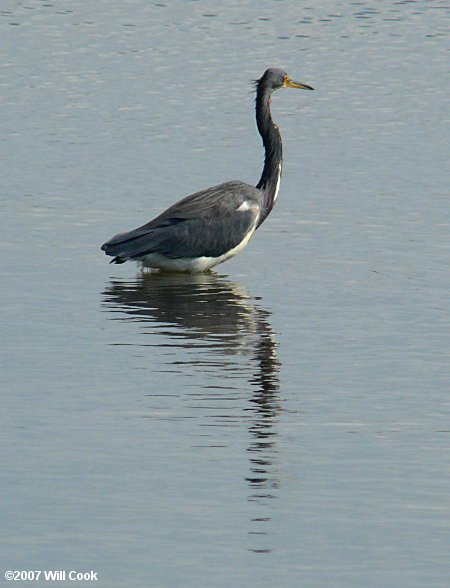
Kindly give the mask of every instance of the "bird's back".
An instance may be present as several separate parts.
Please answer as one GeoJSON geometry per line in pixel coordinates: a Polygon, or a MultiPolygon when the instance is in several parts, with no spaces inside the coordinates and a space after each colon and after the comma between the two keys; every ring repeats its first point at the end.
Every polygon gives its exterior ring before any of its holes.
{"type": "Polygon", "coordinates": [[[236,253],[231,253],[245,240],[250,238],[255,229],[260,212],[261,202],[260,190],[241,181],[233,180],[195,193],[181,200],[144,225],[129,232],[118,234],[101,247],[109,255],[115,256],[114,261],[120,263],[129,259],[141,261],[150,265],[157,262],[161,267],[161,259],[178,260],[205,258],[223,261],[222,256],[230,257],[236,253]]]}

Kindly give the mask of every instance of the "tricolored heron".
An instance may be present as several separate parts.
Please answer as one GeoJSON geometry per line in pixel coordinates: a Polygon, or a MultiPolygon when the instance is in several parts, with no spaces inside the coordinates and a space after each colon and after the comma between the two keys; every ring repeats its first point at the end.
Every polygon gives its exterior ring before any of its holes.
{"type": "Polygon", "coordinates": [[[114,257],[111,263],[119,264],[129,260],[141,262],[144,267],[156,268],[167,271],[204,272],[234,256],[246,246],[255,231],[268,216],[276,201],[280,185],[282,162],[282,144],[279,129],[273,121],[270,108],[272,91],[283,87],[313,90],[310,86],[292,80],[283,70],[271,68],[266,70],[260,79],[256,81],[256,121],[265,151],[265,160],[261,177],[256,187],[237,180],[229,181],[193,194],[181,200],[144,225],[131,231],[117,235],[101,246],[106,254],[114,257]]]}

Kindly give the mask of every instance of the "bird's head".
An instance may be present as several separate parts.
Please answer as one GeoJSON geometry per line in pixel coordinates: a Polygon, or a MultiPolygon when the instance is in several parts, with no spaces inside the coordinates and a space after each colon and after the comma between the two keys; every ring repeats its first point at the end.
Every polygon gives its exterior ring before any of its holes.
{"type": "Polygon", "coordinates": [[[303,83],[292,80],[285,71],[277,68],[269,68],[264,73],[260,79],[255,82],[257,88],[263,87],[268,89],[271,91],[284,87],[291,88],[296,88],[300,89],[313,90],[312,87],[303,83]]]}

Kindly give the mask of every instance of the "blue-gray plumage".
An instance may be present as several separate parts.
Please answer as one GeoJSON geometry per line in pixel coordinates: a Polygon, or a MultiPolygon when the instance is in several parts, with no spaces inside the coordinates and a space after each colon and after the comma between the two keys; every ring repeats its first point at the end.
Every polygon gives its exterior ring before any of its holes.
{"type": "Polygon", "coordinates": [[[170,207],[150,222],[134,230],[116,235],[102,246],[106,254],[114,257],[111,263],[123,263],[129,260],[142,262],[142,266],[172,271],[203,272],[235,255],[245,247],[255,231],[270,213],[277,197],[281,179],[282,145],[279,130],[272,120],[270,106],[272,91],[282,87],[290,87],[313,90],[310,86],[291,80],[283,70],[269,68],[256,83],[256,117],[258,129],[263,141],[265,152],[265,161],[261,177],[256,187],[237,180],[226,182],[190,195],[170,207]]]}

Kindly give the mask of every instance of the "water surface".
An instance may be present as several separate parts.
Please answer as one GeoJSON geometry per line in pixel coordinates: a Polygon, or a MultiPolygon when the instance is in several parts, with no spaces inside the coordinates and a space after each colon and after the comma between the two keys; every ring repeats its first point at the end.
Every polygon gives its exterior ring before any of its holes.
{"type": "Polygon", "coordinates": [[[448,178],[448,2],[227,2],[145,2],[141,0],[66,3],[4,0],[0,13],[3,55],[0,77],[2,120],[0,213],[2,217],[1,360],[1,570],[96,570],[100,586],[171,587],[233,586],[447,588],[449,573],[449,320],[450,260],[448,178]],[[284,173],[278,204],[243,254],[203,276],[142,275],[132,264],[110,266],[98,246],[113,234],[138,226],[183,195],[231,178],[257,183],[263,156],[255,128],[251,84],[268,66],[280,67],[317,89],[314,93],[281,91],[274,96],[273,109],[284,139],[284,173]]]}

